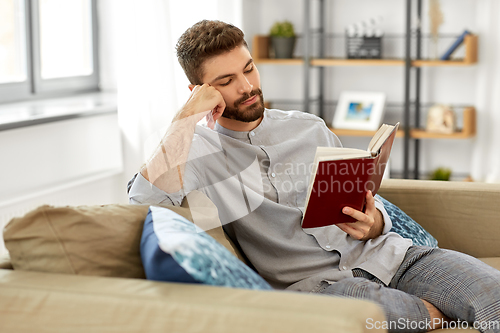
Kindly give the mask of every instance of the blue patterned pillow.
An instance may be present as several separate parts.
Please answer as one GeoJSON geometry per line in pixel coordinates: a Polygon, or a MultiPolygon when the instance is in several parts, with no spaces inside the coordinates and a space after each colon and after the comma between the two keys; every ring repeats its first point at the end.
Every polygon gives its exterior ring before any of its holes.
{"type": "Polygon", "coordinates": [[[410,217],[406,214],[398,207],[387,200],[378,195],[376,195],[383,203],[386,210],[388,214],[391,219],[393,225],[390,231],[395,232],[405,238],[413,239],[413,245],[436,247],[438,243],[436,239],[421,226],[410,217]]]}
{"type": "Polygon", "coordinates": [[[272,290],[272,288],[266,281],[233,255],[225,248],[193,223],[169,209],[151,206],[145,221],[140,246],[142,260],[147,279],[159,281],[194,283],[199,283],[211,285],[253,289],[272,290]]]}

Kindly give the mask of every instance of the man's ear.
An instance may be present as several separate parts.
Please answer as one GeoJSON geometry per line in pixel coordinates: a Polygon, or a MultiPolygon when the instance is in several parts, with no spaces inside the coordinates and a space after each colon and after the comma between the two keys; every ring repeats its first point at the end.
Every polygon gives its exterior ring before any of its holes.
{"type": "Polygon", "coordinates": [[[194,89],[195,85],[191,84],[189,85],[188,86],[188,87],[190,90],[191,91],[194,89]]]}

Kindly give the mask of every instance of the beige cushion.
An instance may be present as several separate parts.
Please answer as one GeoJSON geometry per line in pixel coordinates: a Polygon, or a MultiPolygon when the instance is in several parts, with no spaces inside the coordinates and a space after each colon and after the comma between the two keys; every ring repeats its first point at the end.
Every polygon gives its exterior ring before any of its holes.
{"type": "Polygon", "coordinates": [[[15,218],[4,228],[4,236],[5,244],[9,252],[14,269],[58,273],[138,278],[144,278],[145,276],[140,257],[139,248],[143,224],[148,211],[148,206],[132,205],[119,205],[64,207],[53,207],[45,205],[40,207],[20,218],[15,218]]]}
{"type": "MultiPolygon", "coordinates": [[[[145,275],[140,256],[140,242],[143,225],[149,205],[115,205],[68,207],[53,207],[45,205],[38,208],[22,217],[11,220],[4,230],[5,244],[10,254],[12,266],[17,270],[24,270],[85,275],[138,278],[144,278],[145,275]]],[[[194,213],[195,222],[203,227],[208,228],[207,232],[239,258],[244,260],[226,237],[217,214],[217,210],[211,201],[200,192],[194,192],[189,194],[182,207],[167,207],[192,221],[194,213]]]]}

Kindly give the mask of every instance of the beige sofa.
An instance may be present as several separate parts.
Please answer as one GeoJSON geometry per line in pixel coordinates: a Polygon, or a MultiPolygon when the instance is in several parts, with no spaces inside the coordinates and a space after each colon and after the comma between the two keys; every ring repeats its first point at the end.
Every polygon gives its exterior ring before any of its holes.
{"type": "MultiPolygon", "coordinates": [[[[384,316],[379,306],[370,302],[333,297],[278,291],[257,291],[200,285],[153,282],[138,278],[95,276],[89,271],[81,275],[46,272],[46,264],[43,258],[29,267],[32,271],[13,269],[7,257],[0,264],[0,332],[218,332],[354,332],[377,331],[370,323],[383,322],[384,316]]],[[[441,247],[461,251],[480,258],[500,270],[500,247],[497,242],[500,237],[500,185],[473,183],[419,181],[407,180],[385,180],[379,194],[400,207],[437,238],[441,247]]],[[[232,246],[222,235],[212,235],[227,247],[232,246]]],[[[66,270],[63,262],[57,272],[73,273],[66,270]]],[[[70,269],[84,272],[73,264],[70,269]]],[[[137,242],[137,236],[131,235],[132,242],[137,242]]],[[[89,248],[88,257],[94,256],[89,248]]]]}

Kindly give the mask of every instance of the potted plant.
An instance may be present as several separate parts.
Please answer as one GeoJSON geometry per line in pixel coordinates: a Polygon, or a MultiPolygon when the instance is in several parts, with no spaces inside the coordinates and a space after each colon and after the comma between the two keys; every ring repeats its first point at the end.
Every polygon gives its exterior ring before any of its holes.
{"type": "Polygon", "coordinates": [[[442,167],[439,167],[432,172],[430,176],[430,180],[449,181],[452,173],[451,169],[442,167]]]}
{"type": "Polygon", "coordinates": [[[274,52],[274,58],[293,58],[293,54],[296,40],[296,37],[293,24],[287,20],[282,22],[276,22],[271,28],[270,33],[272,49],[274,52]]]}

